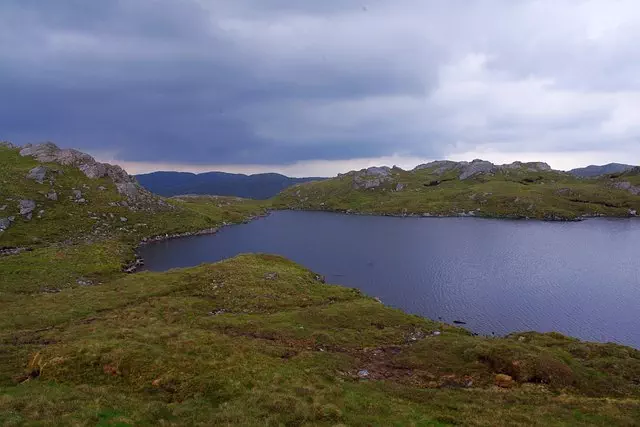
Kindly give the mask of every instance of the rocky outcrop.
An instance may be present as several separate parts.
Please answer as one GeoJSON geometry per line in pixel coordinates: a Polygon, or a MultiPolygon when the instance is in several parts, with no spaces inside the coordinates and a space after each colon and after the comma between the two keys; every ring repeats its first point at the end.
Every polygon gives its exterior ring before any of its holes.
{"type": "Polygon", "coordinates": [[[373,189],[379,187],[384,183],[392,180],[392,175],[390,167],[370,167],[370,168],[355,172],[353,175],[353,189],[373,189]]]}
{"type": "Polygon", "coordinates": [[[452,169],[459,168],[462,164],[458,162],[443,160],[445,161],[434,161],[429,163],[423,164],[417,166],[412,170],[416,171],[420,170],[427,169],[435,168],[436,169],[432,172],[437,175],[441,175],[452,169]]]}
{"type": "Polygon", "coordinates": [[[625,181],[623,182],[617,182],[613,184],[613,187],[619,189],[627,191],[634,195],[640,195],[640,186],[634,186],[629,182],[625,181]]]}
{"type": "Polygon", "coordinates": [[[462,170],[459,176],[459,180],[465,180],[472,177],[482,174],[491,174],[495,173],[498,169],[493,163],[479,159],[475,159],[471,163],[461,162],[462,170]]]}
{"type": "MultiPolygon", "coordinates": [[[[71,166],[76,167],[84,173],[89,179],[109,178],[118,186],[129,189],[129,185],[137,186],[135,179],[128,175],[121,167],[99,162],[89,155],[73,149],[62,149],[50,142],[36,145],[27,144],[20,151],[20,156],[32,156],[37,160],[44,163],[57,163],[66,166],[71,166]]],[[[133,193],[129,190],[128,193],[133,193]]]]}
{"type": "MultiPolygon", "coordinates": [[[[161,199],[141,187],[134,178],[127,174],[125,170],[118,166],[98,162],[88,154],[72,149],[62,149],[50,142],[34,145],[28,144],[20,149],[20,156],[30,156],[43,163],[57,163],[64,166],[76,167],[90,179],[108,178],[113,182],[117,190],[127,201],[120,202],[122,206],[126,206],[134,210],[174,209],[172,205],[168,204],[161,199]]],[[[46,175],[46,167],[39,166],[32,170],[34,177],[40,179],[43,167],[46,175]]],[[[75,195],[74,200],[79,203],[86,202],[83,197],[75,195]]]]}
{"type": "Polygon", "coordinates": [[[465,180],[479,175],[488,174],[494,174],[498,172],[502,172],[514,170],[524,170],[531,172],[552,171],[551,167],[547,163],[541,162],[531,162],[527,163],[519,162],[514,162],[510,164],[501,165],[497,165],[485,160],[476,159],[471,162],[437,161],[419,165],[413,171],[428,169],[433,169],[432,173],[436,175],[442,175],[452,170],[459,170],[459,180],[465,180]]]}

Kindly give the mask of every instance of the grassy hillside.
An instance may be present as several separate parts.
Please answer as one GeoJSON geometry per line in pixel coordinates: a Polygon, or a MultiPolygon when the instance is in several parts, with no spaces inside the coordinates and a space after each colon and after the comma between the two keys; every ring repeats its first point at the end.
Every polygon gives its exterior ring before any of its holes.
{"type": "Polygon", "coordinates": [[[437,162],[407,172],[397,168],[378,168],[348,173],[326,181],[309,183],[289,188],[276,197],[274,205],[280,208],[342,211],[380,214],[438,216],[472,215],[478,216],[550,219],[574,219],[584,216],[615,216],[624,217],[640,211],[640,195],[630,191],[636,187],[622,188],[618,184],[629,182],[637,187],[640,174],[637,169],[618,175],[606,176],[596,180],[577,178],[567,173],[539,168],[534,164],[510,165],[506,167],[486,167],[490,170],[466,177],[462,174],[474,164],[461,165],[451,162],[437,162]]]}
{"type": "Polygon", "coordinates": [[[279,256],[243,255],[220,263],[162,273],[121,273],[137,242],[160,234],[183,233],[245,219],[263,211],[264,205],[233,198],[185,197],[168,200],[147,194],[123,207],[124,197],[109,179],[90,179],[70,165],[46,164],[50,168],[62,168],[63,174],[41,184],[25,177],[39,163],[11,149],[0,148],[3,200],[10,199],[5,212],[17,217],[0,236],[3,245],[30,249],[16,254],[0,256],[0,425],[328,425],[635,425],[640,416],[640,351],[613,344],[586,343],[556,334],[520,333],[504,338],[479,338],[463,330],[391,309],[353,289],[324,284],[323,278],[279,256]],[[30,220],[17,212],[17,201],[29,198],[39,205],[30,220]],[[77,203],[72,188],[81,188],[86,202],[77,203]],[[45,197],[52,187],[61,195],[56,202],[45,197]]]}

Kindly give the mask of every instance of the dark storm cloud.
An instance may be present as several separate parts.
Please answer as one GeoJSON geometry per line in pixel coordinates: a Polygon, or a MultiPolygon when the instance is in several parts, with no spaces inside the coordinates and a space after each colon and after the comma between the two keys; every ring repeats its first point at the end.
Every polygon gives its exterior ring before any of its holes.
{"type": "Polygon", "coordinates": [[[640,131],[631,117],[640,110],[636,97],[640,84],[637,73],[638,51],[630,36],[637,33],[637,6],[620,1],[617,8],[575,9],[570,2],[483,2],[395,1],[276,1],[149,0],[73,1],[5,0],[0,5],[0,137],[20,143],[48,140],[129,161],[232,164],[281,164],[314,159],[333,160],[398,155],[436,157],[490,146],[503,151],[531,151],[531,146],[547,151],[593,149],[604,140],[623,148],[636,141],[640,131]],[[559,18],[541,26],[545,6],[553,6],[559,18]]]}

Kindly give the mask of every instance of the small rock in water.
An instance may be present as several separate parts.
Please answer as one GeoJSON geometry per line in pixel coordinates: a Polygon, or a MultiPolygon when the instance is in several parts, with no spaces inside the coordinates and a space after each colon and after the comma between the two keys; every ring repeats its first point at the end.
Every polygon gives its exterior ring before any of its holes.
{"type": "Polygon", "coordinates": [[[454,320],[453,322],[454,324],[458,324],[462,325],[466,324],[466,322],[458,320],[454,320]]]}

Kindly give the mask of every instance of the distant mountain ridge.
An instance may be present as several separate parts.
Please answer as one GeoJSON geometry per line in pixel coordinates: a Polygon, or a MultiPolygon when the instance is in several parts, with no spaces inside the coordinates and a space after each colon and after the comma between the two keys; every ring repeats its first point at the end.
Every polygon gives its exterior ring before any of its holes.
{"type": "Polygon", "coordinates": [[[293,178],[275,173],[267,173],[250,175],[219,172],[210,172],[198,174],[183,172],[156,172],[152,173],[137,175],[136,179],[142,186],[153,193],[168,197],[187,194],[232,196],[262,200],[271,198],[283,190],[294,185],[324,179],[319,177],[293,178]]]}
{"type": "Polygon", "coordinates": [[[610,163],[605,165],[591,165],[586,167],[573,169],[568,172],[573,175],[581,177],[595,177],[608,174],[620,173],[628,171],[634,168],[635,166],[626,164],[614,163],[610,163]]]}

